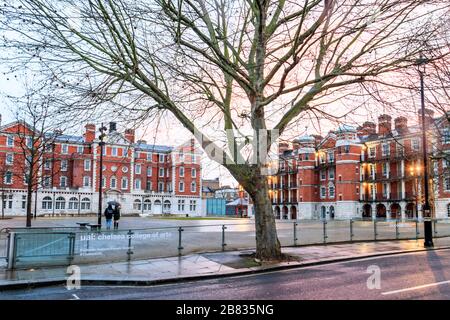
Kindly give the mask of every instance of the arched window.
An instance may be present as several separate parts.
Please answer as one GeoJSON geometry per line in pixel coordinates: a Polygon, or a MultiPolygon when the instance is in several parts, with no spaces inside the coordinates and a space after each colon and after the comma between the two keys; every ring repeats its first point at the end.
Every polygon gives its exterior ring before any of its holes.
{"type": "Polygon", "coordinates": [[[52,198],[48,196],[47,196],[43,198],[42,203],[42,209],[47,210],[53,209],[52,208],[52,198]]]}
{"type": "Polygon", "coordinates": [[[128,178],[124,177],[123,177],[121,181],[121,189],[127,189],[128,187],[128,178]]]}
{"type": "Polygon", "coordinates": [[[58,197],[57,199],[56,197],[55,205],[55,209],[59,210],[60,209],[65,209],[65,198],[63,197],[58,197]]]}
{"type": "Polygon", "coordinates": [[[151,200],[149,199],[145,199],[144,202],[143,207],[144,205],[143,210],[146,211],[150,211],[151,209],[151,200]]]}
{"type": "Polygon", "coordinates": [[[115,189],[117,186],[117,181],[116,177],[111,177],[110,182],[110,187],[111,189],[115,189]]]}
{"type": "Polygon", "coordinates": [[[72,197],[69,199],[68,208],[70,210],[77,210],[78,208],[78,199],[76,197],[72,197]]]}
{"type": "Polygon", "coordinates": [[[91,205],[90,200],[89,198],[83,198],[81,201],[81,210],[90,210],[91,205]]]}
{"type": "Polygon", "coordinates": [[[134,210],[138,210],[140,211],[142,207],[142,205],[141,200],[137,199],[135,201],[134,199],[133,208],[134,210]]]}
{"type": "Polygon", "coordinates": [[[154,204],[156,207],[156,205],[160,206],[161,205],[161,201],[159,200],[155,200],[154,204]]]}
{"type": "Polygon", "coordinates": [[[164,209],[170,209],[171,207],[171,202],[169,200],[165,200],[164,203],[164,209]]]}

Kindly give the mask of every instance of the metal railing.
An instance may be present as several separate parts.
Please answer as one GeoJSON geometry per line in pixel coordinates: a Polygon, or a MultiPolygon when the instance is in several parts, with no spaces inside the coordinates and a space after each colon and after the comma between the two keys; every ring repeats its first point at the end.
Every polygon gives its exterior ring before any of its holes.
{"type": "MultiPolygon", "coordinates": [[[[91,231],[74,228],[65,230],[54,230],[43,228],[9,228],[7,235],[15,234],[14,246],[6,244],[5,248],[13,248],[14,252],[6,252],[7,258],[19,260],[9,263],[17,267],[35,266],[37,261],[39,265],[51,265],[69,263],[79,264],[109,262],[177,256],[188,254],[247,249],[255,249],[255,228],[253,220],[245,223],[200,225],[192,226],[183,225],[179,226],[137,229],[125,229],[112,231],[91,231]]],[[[423,238],[423,220],[380,220],[348,219],[346,220],[295,220],[277,221],[277,233],[282,246],[297,246],[345,242],[414,239],[423,238]]],[[[450,219],[433,219],[434,237],[443,237],[450,236],[450,219]]]]}

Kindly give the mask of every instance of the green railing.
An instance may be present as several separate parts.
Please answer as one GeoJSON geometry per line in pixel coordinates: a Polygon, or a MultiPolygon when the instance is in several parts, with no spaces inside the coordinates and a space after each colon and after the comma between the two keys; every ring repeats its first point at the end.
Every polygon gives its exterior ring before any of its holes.
{"type": "MultiPolygon", "coordinates": [[[[121,261],[175,256],[180,255],[231,250],[253,249],[255,245],[255,228],[253,220],[244,223],[167,227],[109,231],[92,231],[76,228],[16,228],[8,228],[9,241],[6,245],[9,266],[18,268],[31,266],[94,263],[121,261]]],[[[369,220],[353,219],[351,220],[333,220],[323,221],[313,220],[277,221],[277,234],[282,246],[294,246],[362,241],[413,239],[423,238],[423,220],[369,220]]],[[[433,220],[434,237],[450,237],[450,219],[433,220]]]]}

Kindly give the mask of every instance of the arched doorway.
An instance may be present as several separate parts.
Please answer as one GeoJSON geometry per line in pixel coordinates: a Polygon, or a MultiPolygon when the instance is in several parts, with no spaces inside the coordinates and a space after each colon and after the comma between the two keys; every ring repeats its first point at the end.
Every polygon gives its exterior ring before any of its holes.
{"type": "Polygon", "coordinates": [[[390,211],[391,209],[391,218],[394,219],[399,219],[401,216],[401,208],[399,204],[397,203],[393,203],[391,206],[390,211]]]}
{"type": "Polygon", "coordinates": [[[280,214],[280,208],[279,206],[275,206],[275,210],[273,211],[275,211],[275,215],[276,219],[280,219],[281,215],[280,214]]]}
{"type": "Polygon", "coordinates": [[[292,206],[291,209],[291,219],[296,220],[297,218],[297,208],[294,206],[292,206]]]}
{"type": "Polygon", "coordinates": [[[326,219],[326,208],[325,206],[321,206],[321,219],[326,219]]]}
{"type": "Polygon", "coordinates": [[[334,206],[330,206],[329,211],[330,215],[330,219],[334,219],[335,217],[335,211],[334,206]]]}
{"type": "Polygon", "coordinates": [[[379,218],[386,218],[386,209],[385,205],[381,204],[378,204],[376,208],[376,217],[379,218]]]}
{"type": "Polygon", "coordinates": [[[282,208],[283,214],[283,219],[288,219],[288,208],[287,206],[283,206],[283,210],[282,208]]]}
{"type": "Polygon", "coordinates": [[[154,203],[154,213],[157,214],[162,214],[162,204],[160,200],[155,200],[154,203]]]}
{"type": "Polygon", "coordinates": [[[416,217],[415,211],[416,208],[414,203],[408,203],[406,206],[406,217],[411,219],[416,217]]]}
{"type": "Polygon", "coordinates": [[[363,207],[362,214],[363,218],[371,219],[372,217],[372,208],[370,204],[365,204],[363,207]]]}

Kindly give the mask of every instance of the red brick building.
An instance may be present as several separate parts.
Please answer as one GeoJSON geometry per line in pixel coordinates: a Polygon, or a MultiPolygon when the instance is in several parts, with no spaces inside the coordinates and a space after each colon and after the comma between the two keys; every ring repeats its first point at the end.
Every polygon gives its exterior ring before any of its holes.
{"type": "MultiPolygon", "coordinates": [[[[81,136],[59,134],[53,142],[45,147],[38,175],[39,183],[36,206],[37,214],[82,214],[93,213],[98,210],[99,170],[103,171],[102,187],[104,207],[107,202],[115,200],[121,204],[123,214],[160,214],[164,213],[200,215],[202,211],[201,204],[201,175],[200,154],[191,140],[181,146],[175,147],[149,144],[144,140],[135,141],[135,131],[128,128],[122,133],[117,130],[116,123],[111,122],[105,140],[106,144],[103,150],[103,168],[99,165],[100,151],[98,136],[95,124],[87,124],[81,136]]],[[[20,147],[18,132],[23,132],[27,124],[13,122],[0,127],[0,171],[3,194],[3,209],[6,215],[16,215],[25,214],[26,182],[23,178],[24,148],[20,147]]]]}
{"type": "MultiPolygon", "coordinates": [[[[378,120],[378,129],[376,123],[368,122],[357,128],[342,124],[337,130],[331,132],[325,137],[307,135],[294,140],[291,144],[282,142],[279,146],[280,160],[278,173],[269,178],[273,207],[276,217],[282,219],[309,219],[320,218],[324,219],[345,218],[404,218],[422,217],[423,189],[422,132],[419,126],[408,126],[406,117],[399,117],[393,120],[390,115],[381,115],[378,120]]],[[[444,117],[434,118],[432,110],[427,111],[430,186],[433,215],[438,218],[450,218],[450,174],[449,170],[450,150],[450,133],[448,120],[444,117]]]]}

